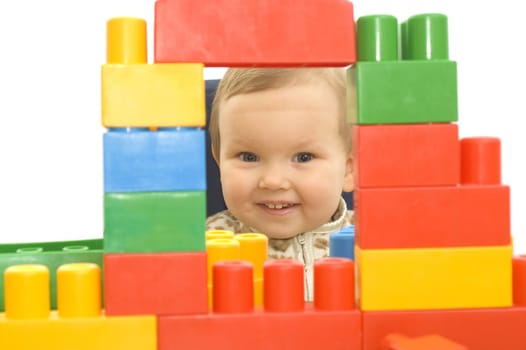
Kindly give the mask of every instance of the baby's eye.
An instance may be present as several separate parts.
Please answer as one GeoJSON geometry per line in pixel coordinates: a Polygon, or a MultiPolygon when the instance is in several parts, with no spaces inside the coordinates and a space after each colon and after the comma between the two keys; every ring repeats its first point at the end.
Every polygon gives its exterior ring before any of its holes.
{"type": "Polygon", "coordinates": [[[303,152],[304,153],[300,153],[295,156],[294,159],[297,162],[302,163],[311,161],[314,157],[315,156],[311,153],[303,152]]]}
{"type": "Polygon", "coordinates": [[[258,159],[257,155],[253,154],[255,153],[246,152],[242,152],[239,156],[239,159],[244,162],[256,162],[258,159]]]}

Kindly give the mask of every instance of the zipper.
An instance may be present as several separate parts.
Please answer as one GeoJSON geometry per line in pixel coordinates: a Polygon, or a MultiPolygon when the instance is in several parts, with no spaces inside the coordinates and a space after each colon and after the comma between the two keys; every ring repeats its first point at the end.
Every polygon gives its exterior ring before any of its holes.
{"type": "Polygon", "coordinates": [[[303,257],[304,269],[304,279],[305,297],[308,297],[310,294],[309,286],[308,279],[309,281],[309,276],[307,266],[307,255],[306,251],[305,246],[306,241],[303,233],[297,236],[298,241],[301,247],[302,257],[303,257]]]}

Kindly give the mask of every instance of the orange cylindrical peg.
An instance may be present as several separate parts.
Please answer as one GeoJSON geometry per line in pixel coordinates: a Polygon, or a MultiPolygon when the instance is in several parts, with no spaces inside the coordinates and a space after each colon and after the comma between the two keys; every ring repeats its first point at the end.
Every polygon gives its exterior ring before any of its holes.
{"type": "Polygon", "coordinates": [[[205,232],[205,239],[208,240],[212,239],[225,238],[234,238],[234,232],[229,230],[210,230],[205,232]]]}
{"type": "Polygon", "coordinates": [[[213,312],[218,313],[230,314],[239,313],[251,313],[254,309],[254,302],[253,279],[252,266],[249,262],[243,261],[222,261],[214,264],[213,269],[213,312]]]}
{"type": "Polygon", "coordinates": [[[147,36],[146,21],[140,18],[126,17],[116,17],[107,21],[106,34],[106,63],[111,64],[143,64],[147,63],[147,36]]]}
{"type": "Polygon", "coordinates": [[[29,264],[25,265],[14,265],[7,268],[4,273],[5,303],[5,317],[9,320],[24,320],[48,318],[50,313],[50,281],[49,270],[45,265],[35,264],[29,264]]]}
{"type": "Polygon", "coordinates": [[[319,310],[330,310],[334,311],[343,310],[350,310],[355,308],[355,289],[354,264],[352,260],[345,258],[325,258],[316,261],[314,265],[314,307],[319,310]]]}
{"type": "Polygon", "coordinates": [[[265,262],[264,267],[264,293],[263,297],[264,301],[264,310],[270,312],[291,312],[304,310],[304,265],[297,261],[292,259],[276,259],[265,262]]]}
{"type": "Polygon", "coordinates": [[[101,313],[101,277],[100,268],[97,264],[91,263],[71,263],[62,265],[57,270],[57,303],[58,313],[60,317],[68,318],[79,317],[98,317],[101,313]]]}
{"type": "Polygon", "coordinates": [[[471,137],[469,138],[464,138],[460,140],[461,156],[461,184],[492,185],[497,185],[501,184],[501,144],[499,138],[489,137],[471,137]]]}
{"type": "Polygon", "coordinates": [[[512,267],[513,271],[513,301],[514,305],[521,306],[526,306],[526,255],[522,255],[513,257],[513,263],[512,267]]]}

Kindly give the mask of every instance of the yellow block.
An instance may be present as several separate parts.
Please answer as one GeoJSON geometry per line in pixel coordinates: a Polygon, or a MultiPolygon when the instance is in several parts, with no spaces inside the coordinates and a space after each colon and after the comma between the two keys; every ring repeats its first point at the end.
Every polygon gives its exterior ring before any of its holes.
{"type": "Polygon", "coordinates": [[[60,318],[54,310],[48,319],[14,320],[6,320],[5,314],[0,313],[0,349],[34,350],[39,349],[68,350],[118,349],[135,350],[157,350],[157,325],[156,316],[116,316],[109,317],[103,316],[91,318],[60,318]]]}
{"type": "Polygon", "coordinates": [[[102,125],[107,128],[116,127],[204,127],[206,122],[205,107],[205,91],[203,75],[204,66],[200,63],[168,63],[164,64],[103,64],[101,72],[102,78],[101,95],[102,115],[102,125]]]}
{"type": "Polygon", "coordinates": [[[512,305],[512,246],[507,246],[487,247],[408,249],[362,250],[357,246],[355,251],[358,268],[360,307],[363,311],[384,310],[452,309],[462,308],[507,307],[512,305]]]}

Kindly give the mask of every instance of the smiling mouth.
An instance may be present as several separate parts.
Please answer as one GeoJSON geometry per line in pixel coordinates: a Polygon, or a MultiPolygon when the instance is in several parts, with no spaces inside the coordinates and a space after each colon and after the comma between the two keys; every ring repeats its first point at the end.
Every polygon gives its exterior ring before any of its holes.
{"type": "Polygon", "coordinates": [[[263,206],[270,209],[283,209],[290,208],[296,205],[297,204],[289,203],[282,203],[278,204],[266,203],[262,203],[263,206]]]}

